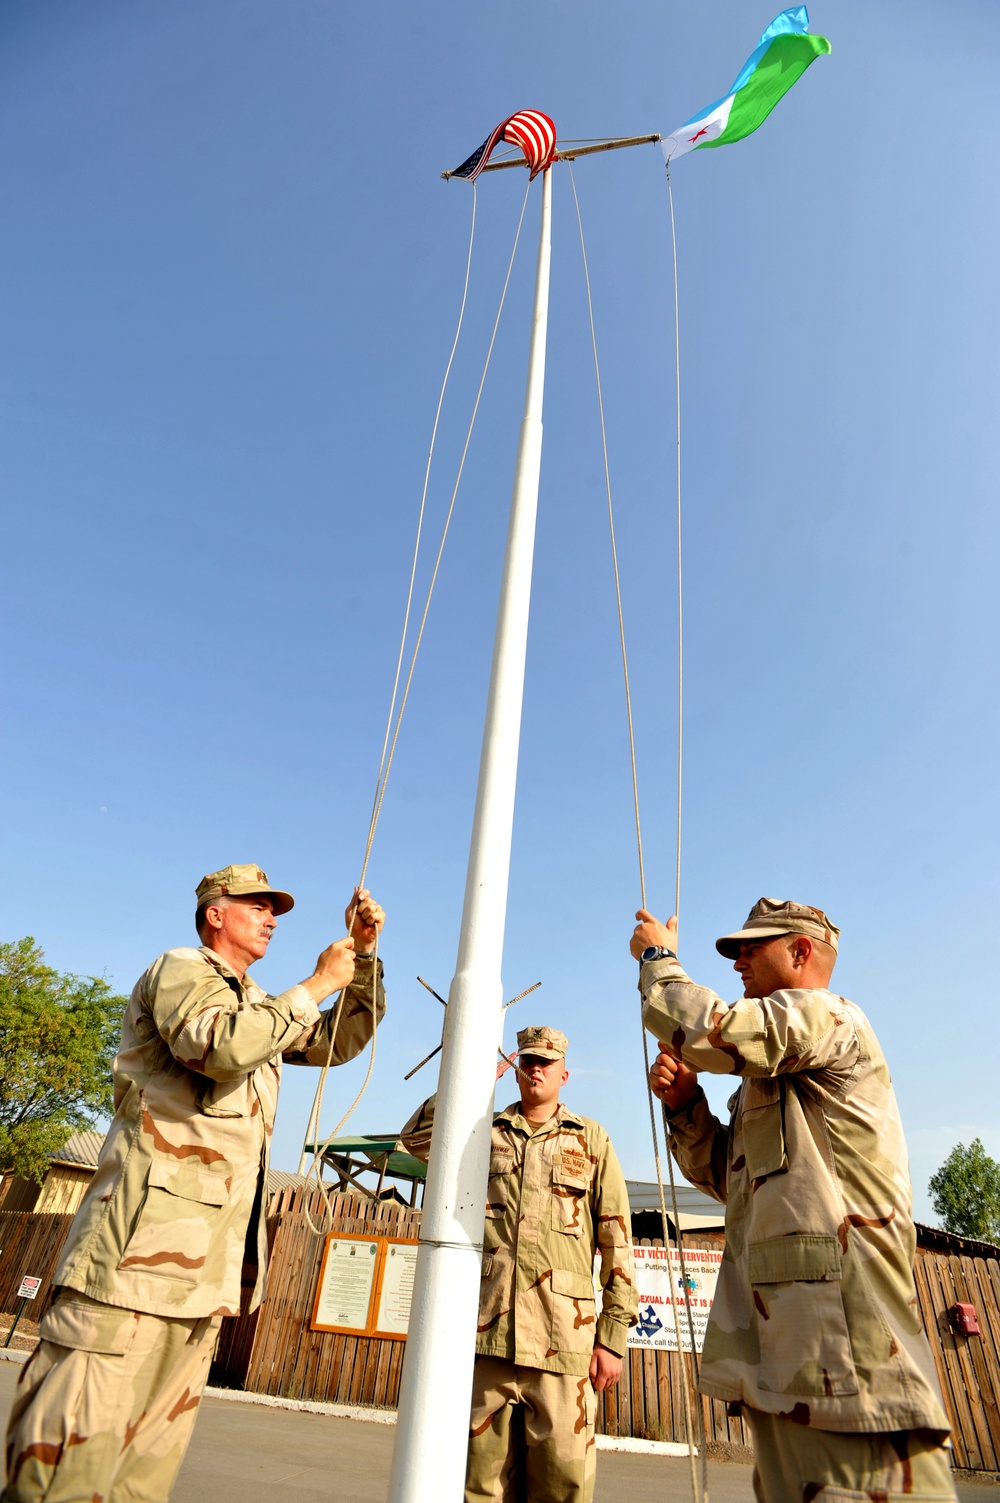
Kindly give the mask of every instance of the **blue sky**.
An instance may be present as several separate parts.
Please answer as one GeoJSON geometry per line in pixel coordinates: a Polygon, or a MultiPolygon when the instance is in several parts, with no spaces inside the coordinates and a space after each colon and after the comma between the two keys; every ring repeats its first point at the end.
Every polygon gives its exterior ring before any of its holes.
{"type": "MultiPolygon", "coordinates": [[[[544,108],[566,138],[671,129],[725,90],[774,12],[768,4],[535,4],[347,7],[318,0],[8,1],[0,15],[0,118],[5,139],[2,361],[6,675],[3,902],[6,938],[32,932],[59,968],[106,975],[125,992],[160,950],[190,941],[194,886],[205,870],[255,860],[298,897],[257,977],[273,991],[309,973],[359,870],[391,679],[430,425],[458,309],[472,191],[439,180],[515,108],[544,108]]],[[[929,1214],[925,1181],[956,1141],[978,1134],[1000,1156],[996,1082],[997,739],[997,113],[1000,13],[984,0],[937,4],[827,0],[811,21],[833,44],[752,139],[677,163],[684,414],[687,723],[682,956],[695,978],[737,995],[712,942],[764,893],[823,905],[845,932],[836,984],[869,1012],[890,1059],[911,1144],[918,1212],[929,1214]]],[[[634,966],[625,947],[638,897],[624,715],[585,297],[567,171],[557,167],[544,459],[504,974],[508,995],[542,979],[542,990],[512,1014],[563,1027],[572,1039],[570,1101],[608,1126],[629,1176],[651,1176],[634,966]]],[[[396,1128],[434,1083],[431,1067],[404,1086],[401,1076],[438,1040],[441,1013],[415,974],[446,990],[454,963],[506,516],[523,385],[539,194],[535,188],[369,874],[391,917],[383,942],[391,1000],[371,1088],[351,1125],[361,1132],[396,1128]]],[[[673,893],[676,702],[672,462],[674,389],[667,204],[661,158],[652,146],[577,164],[604,381],[632,669],[650,902],[665,914],[673,893]]],[[[429,536],[441,526],[524,189],[524,173],[484,177],[468,313],[445,410],[429,499],[429,536]]],[[[287,1072],[275,1162],[293,1168],[314,1080],[287,1072]]],[[[330,1127],[362,1078],[360,1062],[334,1075],[327,1093],[330,1127]]]]}

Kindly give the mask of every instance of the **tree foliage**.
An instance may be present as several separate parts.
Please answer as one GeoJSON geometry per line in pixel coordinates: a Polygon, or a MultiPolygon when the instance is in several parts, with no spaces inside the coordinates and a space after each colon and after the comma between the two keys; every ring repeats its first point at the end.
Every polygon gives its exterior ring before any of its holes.
{"type": "Polygon", "coordinates": [[[114,994],[106,980],[60,973],[46,964],[42,950],[30,936],[12,943],[0,943],[0,1172],[10,1172],[41,1182],[49,1159],[75,1130],[94,1126],[112,1112],[111,1064],[117,1050],[125,997],[114,994]]]}
{"type": "Polygon", "coordinates": [[[976,1137],[968,1148],[959,1143],[928,1183],[933,1205],[948,1231],[964,1236],[1000,1243],[1000,1164],[987,1154],[980,1140],[976,1137]]]}

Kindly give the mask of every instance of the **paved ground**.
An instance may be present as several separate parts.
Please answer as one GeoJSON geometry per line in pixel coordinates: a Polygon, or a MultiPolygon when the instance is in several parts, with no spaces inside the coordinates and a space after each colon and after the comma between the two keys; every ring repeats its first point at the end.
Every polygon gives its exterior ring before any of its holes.
{"type": "MultiPolygon", "coordinates": [[[[276,1499],[346,1503],[385,1503],[395,1427],[206,1398],[202,1404],[191,1445],[172,1496],[172,1503],[276,1503],[276,1499]]],[[[602,1452],[600,1459],[595,1503],[642,1503],[690,1497],[688,1461],[602,1452]]],[[[710,1467],[711,1503],[752,1503],[749,1466],[719,1464],[710,1467]]],[[[0,1361],[0,1422],[4,1427],[20,1367],[0,1361]]]]}
{"type": "MultiPolygon", "coordinates": [[[[173,1503],[272,1503],[280,1500],[335,1500],[339,1503],[385,1503],[395,1427],[210,1399],[204,1399],[192,1443],[173,1494],[173,1503]]],[[[614,1453],[601,1453],[595,1503],[662,1503],[669,1498],[681,1503],[690,1495],[688,1461],[614,1453]]],[[[749,1466],[738,1464],[709,1464],[709,1487],[712,1503],[752,1503],[749,1466]]],[[[5,1424],[19,1367],[0,1361],[0,1423],[5,1424]]],[[[985,1503],[982,1485],[962,1484],[959,1490],[964,1503],[985,1503]]]]}
{"type": "MultiPolygon", "coordinates": [[[[206,1399],[171,1503],[260,1503],[267,1499],[335,1500],[339,1503],[385,1503],[395,1427],[206,1399]],[[237,1457],[238,1475],[233,1472],[233,1457],[237,1457]]],[[[642,1503],[690,1497],[688,1461],[609,1453],[601,1453],[595,1503],[642,1503]]],[[[749,1467],[740,1465],[713,1467],[710,1485],[712,1503],[753,1503],[749,1467]]]]}

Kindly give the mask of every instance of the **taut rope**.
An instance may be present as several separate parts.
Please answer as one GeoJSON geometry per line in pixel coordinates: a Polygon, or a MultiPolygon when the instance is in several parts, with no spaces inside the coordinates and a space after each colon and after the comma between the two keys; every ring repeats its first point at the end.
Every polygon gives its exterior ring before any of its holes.
{"type": "MultiPolygon", "coordinates": [[[[515,260],[528,197],[526,189],[499,302],[447,512],[398,709],[396,705],[405,654],[431,467],[443,402],[463,322],[469,284],[476,219],[475,184],[469,245],[459,317],[437,404],[425,472],[405,611],[392,693],[369,824],[359,886],[363,886],[406,706],[473,432],[515,260]]],[[[312,1158],[306,1177],[306,1189],[314,1179],[328,1220],[332,1220],[332,1207],[319,1171],[327,1148],[340,1133],[365,1094],[373,1073],[377,1033],[378,942],[376,937],[371,1003],[373,1024],[371,1049],[367,1072],[360,1089],[345,1115],[321,1144],[317,1144],[321,1106],[343,1010],[345,991],[337,999],[326,1061],[320,1068],[320,1076],[303,1143],[300,1165],[305,1162],[308,1143],[313,1143],[312,1158]]],[[[310,1228],[317,1236],[326,1234],[313,1223],[305,1196],[302,1203],[310,1228]]]]}
{"type": "MultiPolygon", "coordinates": [[[[663,1112],[670,1193],[691,1350],[687,1355],[681,1341],[675,1280],[669,1270],[669,1229],[653,1094],[649,1082],[649,1052],[645,1027],[641,1028],[647,1093],[664,1243],[667,1256],[673,1318],[681,1363],[687,1380],[683,1385],[685,1433],[688,1442],[693,1500],[707,1502],[707,1465],[703,1409],[697,1397],[698,1365],[689,1287],[687,1280],[672,1156],[669,1151],[669,1130],[665,1106],[663,1112]],[[695,1396],[698,1418],[696,1447],[691,1395],[695,1396]],[[695,1462],[696,1448],[702,1461],[700,1489],[695,1462]]],[[[568,163],[578,223],[585,280],[599,412],[613,568],[629,740],[641,907],[646,908],[646,891],[636,757],[629,674],[602,389],[589,272],[581,213],[572,166],[568,163]]],[[[679,326],[677,292],[676,241],[674,237],[675,329],[675,360],[678,383],[677,482],[678,600],[681,609],[680,536],[681,521],[679,397],[679,326]]],[[[680,882],[681,742],[683,680],[679,672],[677,846],[675,912],[679,911],[680,882]]]]}

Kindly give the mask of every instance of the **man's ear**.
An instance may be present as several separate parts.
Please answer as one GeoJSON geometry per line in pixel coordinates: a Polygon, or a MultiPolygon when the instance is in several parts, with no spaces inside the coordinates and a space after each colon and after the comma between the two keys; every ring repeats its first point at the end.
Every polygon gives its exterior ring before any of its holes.
{"type": "Polygon", "coordinates": [[[813,942],[807,935],[797,935],[791,949],[793,964],[800,969],[807,965],[813,954],[813,942]]]}
{"type": "Polygon", "coordinates": [[[562,1078],[560,1084],[560,1089],[566,1084],[569,1078],[569,1073],[568,1069],[564,1067],[562,1074],[562,1078]]]}

